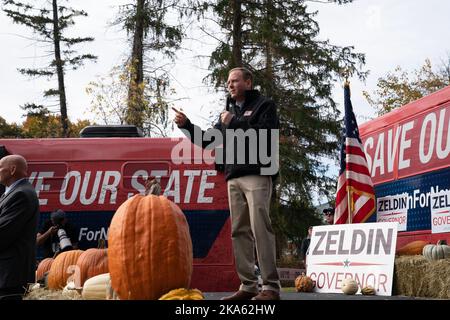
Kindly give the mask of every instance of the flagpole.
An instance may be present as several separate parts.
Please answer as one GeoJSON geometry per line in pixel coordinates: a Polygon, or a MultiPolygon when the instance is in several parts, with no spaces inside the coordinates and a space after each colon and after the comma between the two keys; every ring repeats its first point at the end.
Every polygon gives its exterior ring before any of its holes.
{"type": "Polygon", "coordinates": [[[350,225],[352,222],[353,211],[351,205],[351,192],[352,192],[350,187],[347,186],[347,193],[348,209],[349,215],[347,220],[350,225]]]}
{"type": "MultiPolygon", "coordinates": [[[[346,167],[346,176],[347,188],[346,186],[347,192],[348,212],[348,216],[347,223],[351,224],[352,222],[353,211],[352,208],[351,203],[352,203],[351,199],[352,195],[352,191],[350,187],[348,186],[348,182],[350,178],[349,175],[349,171],[346,167]]],[[[346,87],[348,87],[350,91],[349,84],[350,86],[350,84],[348,80],[348,75],[345,75],[344,89],[346,87]]],[[[347,156],[347,151],[346,153],[346,158],[347,156]]]]}

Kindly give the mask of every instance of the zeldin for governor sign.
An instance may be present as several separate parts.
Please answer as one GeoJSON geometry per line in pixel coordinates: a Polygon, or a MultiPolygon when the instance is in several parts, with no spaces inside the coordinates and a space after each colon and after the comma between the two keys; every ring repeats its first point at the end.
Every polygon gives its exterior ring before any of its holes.
{"type": "Polygon", "coordinates": [[[342,281],[346,278],[353,278],[359,283],[360,289],[369,286],[374,287],[377,295],[391,296],[392,292],[393,273],[398,224],[393,222],[383,222],[381,223],[347,224],[327,226],[320,226],[314,227],[307,256],[307,274],[315,283],[315,292],[341,293],[342,281]]]}

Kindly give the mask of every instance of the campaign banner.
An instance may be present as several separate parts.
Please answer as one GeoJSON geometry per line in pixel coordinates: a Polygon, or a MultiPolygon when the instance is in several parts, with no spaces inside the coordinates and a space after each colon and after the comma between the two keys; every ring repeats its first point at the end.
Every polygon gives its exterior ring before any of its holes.
{"type": "Polygon", "coordinates": [[[450,232],[450,189],[446,189],[431,193],[431,219],[432,233],[439,233],[450,232]]]}
{"type": "Polygon", "coordinates": [[[444,212],[450,209],[449,185],[450,177],[450,168],[445,168],[440,170],[424,173],[390,182],[380,184],[375,186],[375,191],[377,199],[377,214],[372,216],[367,222],[384,221],[397,221],[399,224],[399,232],[406,231],[408,232],[422,230],[429,230],[433,233],[449,232],[450,217],[450,213],[444,212]],[[407,221],[402,221],[404,216],[407,221]]]}
{"type": "Polygon", "coordinates": [[[203,165],[176,167],[167,162],[139,161],[109,161],[108,167],[104,164],[85,162],[74,164],[69,167],[67,163],[30,163],[28,167],[30,182],[34,187],[38,196],[41,211],[51,211],[58,208],[68,211],[85,211],[89,210],[100,211],[115,211],[119,205],[129,198],[137,194],[144,194],[146,180],[150,177],[157,177],[161,186],[161,193],[184,210],[202,210],[219,209],[224,210],[228,208],[228,200],[223,175],[203,165]]]}
{"type": "Polygon", "coordinates": [[[398,223],[398,231],[407,231],[408,202],[408,193],[403,193],[395,195],[377,198],[377,222],[394,222],[398,223]]]}
{"type": "Polygon", "coordinates": [[[373,286],[377,295],[390,296],[392,292],[393,273],[398,223],[394,222],[383,222],[381,223],[357,224],[345,224],[313,227],[313,231],[309,250],[307,256],[307,274],[315,283],[315,292],[330,293],[342,293],[341,287],[343,279],[350,278],[356,280],[360,287],[373,286]]]}
{"type": "Polygon", "coordinates": [[[449,165],[450,155],[450,103],[447,102],[435,108],[430,108],[424,112],[412,114],[401,121],[392,121],[386,124],[382,129],[374,131],[362,130],[363,134],[361,136],[368,165],[374,185],[384,182],[402,178],[432,170],[438,170],[449,165]]]}

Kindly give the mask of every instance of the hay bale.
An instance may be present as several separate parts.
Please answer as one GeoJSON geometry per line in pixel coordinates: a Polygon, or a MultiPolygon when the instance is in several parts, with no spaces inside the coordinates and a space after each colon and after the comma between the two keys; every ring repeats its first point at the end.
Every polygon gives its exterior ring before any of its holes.
{"type": "Polygon", "coordinates": [[[414,256],[404,256],[396,257],[394,271],[394,293],[398,295],[412,296],[433,298],[450,299],[450,259],[445,259],[434,261],[429,261],[419,254],[414,256]]]}
{"type": "Polygon", "coordinates": [[[75,294],[71,295],[63,294],[63,290],[50,290],[43,288],[38,288],[26,294],[23,299],[26,300],[82,300],[82,298],[80,294],[75,295],[75,294]]]}

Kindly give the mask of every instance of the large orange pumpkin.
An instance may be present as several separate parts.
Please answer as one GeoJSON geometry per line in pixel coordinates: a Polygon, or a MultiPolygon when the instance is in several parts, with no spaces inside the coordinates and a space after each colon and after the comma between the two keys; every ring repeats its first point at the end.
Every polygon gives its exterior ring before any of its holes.
{"type": "Polygon", "coordinates": [[[396,251],[396,255],[402,256],[403,255],[421,255],[423,250],[424,246],[428,244],[428,242],[419,240],[415,241],[413,241],[403,246],[396,251]]]}
{"type": "MultiPolygon", "coordinates": [[[[69,277],[71,276],[72,272],[77,272],[72,268],[76,267],[77,261],[80,256],[83,252],[82,250],[72,250],[60,253],[54,260],[51,266],[48,277],[48,288],[56,290],[64,288],[69,277]]],[[[75,277],[77,276],[75,273],[75,277]]]]}
{"type": "Polygon", "coordinates": [[[53,258],[46,258],[40,262],[36,271],[36,281],[37,281],[43,278],[45,274],[45,273],[49,271],[52,264],[54,260],[53,258]]]}
{"type": "Polygon", "coordinates": [[[155,300],[171,290],[179,288],[189,288],[193,265],[193,259],[192,244],[188,226],[185,216],[179,207],[163,196],[147,195],[148,196],[136,195],[123,203],[118,209],[112,219],[108,235],[108,261],[112,287],[121,300],[137,299],[142,300],[155,300]]]}
{"type": "Polygon", "coordinates": [[[108,265],[107,249],[97,249],[93,248],[87,250],[80,255],[76,264],[79,268],[80,274],[80,284],[75,284],[78,286],[83,286],[84,282],[88,279],[97,275],[103,274],[109,272],[108,265]]]}

